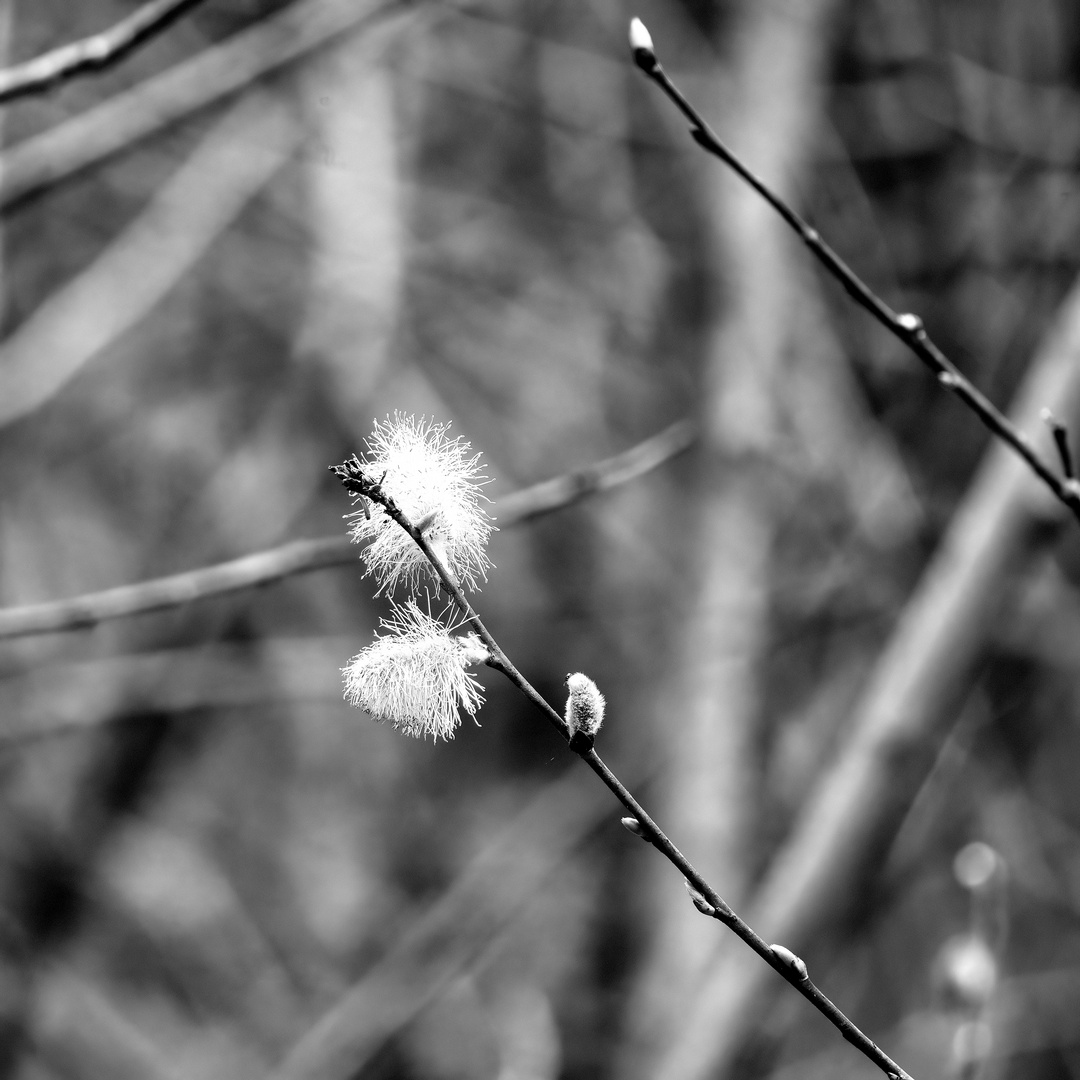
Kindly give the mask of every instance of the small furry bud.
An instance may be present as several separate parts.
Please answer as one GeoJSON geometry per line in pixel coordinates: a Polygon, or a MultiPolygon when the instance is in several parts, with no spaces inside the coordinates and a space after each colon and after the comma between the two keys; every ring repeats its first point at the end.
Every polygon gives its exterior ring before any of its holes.
{"type": "Polygon", "coordinates": [[[572,736],[583,736],[590,741],[594,738],[602,723],[604,714],[605,700],[594,682],[583,673],[571,673],[567,678],[568,696],[565,714],[565,720],[572,736]]]}
{"type": "Polygon", "coordinates": [[[897,316],[897,324],[904,330],[910,333],[917,333],[924,328],[922,320],[917,314],[911,313],[904,313],[897,316]]]}
{"type": "Polygon", "coordinates": [[[631,20],[629,30],[629,40],[635,63],[647,73],[651,72],[656,68],[657,62],[652,39],[648,30],[642,21],[636,17],[631,20]]]}
{"type": "Polygon", "coordinates": [[[640,822],[635,816],[624,816],[619,820],[625,829],[637,836],[641,837],[645,836],[640,822]]]}
{"type": "Polygon", "coordinates": [[[808,980],[808,972],[805,962],[790,950],[781,945],[773,944],[770,948],[774,956],[787,968],[796,974],[800,980],[808,980]]]}

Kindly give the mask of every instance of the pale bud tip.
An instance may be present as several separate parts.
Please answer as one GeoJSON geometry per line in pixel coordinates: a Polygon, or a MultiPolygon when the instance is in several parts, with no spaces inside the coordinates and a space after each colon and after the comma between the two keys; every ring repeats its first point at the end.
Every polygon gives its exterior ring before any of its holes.
{"type": "Polygon", "coordinates": [[[629,28],[629,42],[636,64],[648,73],[656,67],[657,62],[651,35],[645,25],[640,19],[635,17],[631,20],[629,28]]]}
{"type": "Polygon", "coordinates": [[[631,48],[635,50],[639,49],[643,49],[652,51],[654,47],[650,33],[644,23],[639,18],[635,17],[630,21],[629,32],[629,37],[631,48]]]}
{"type": "Polygon", "coordinates": [[[624,828],[635,835],[641,837],[645,834],[640,822],[635,816],[623,816],[620,821],[624,828]]]}
{"type": "Polygon", "coordinates": [[[805,962],[790,950],[781,945],[774,944],[769,947],[774,956],[787,968],[791,971],[801,980],[808,980],[808,972],[805,962]]]}

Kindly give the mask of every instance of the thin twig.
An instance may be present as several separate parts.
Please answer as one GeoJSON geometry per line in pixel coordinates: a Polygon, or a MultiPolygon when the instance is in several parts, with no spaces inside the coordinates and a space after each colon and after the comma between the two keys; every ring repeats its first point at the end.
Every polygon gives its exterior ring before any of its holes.
{"type": "Polygon", "coordinates": [[[47,130],[6,148],[0,158],[0,210],[6,211],[27,198],[91,166],[265,76],[354,31],[365,34],[365,47],[377,50],[403,26],[412,25],[422,11],[435,12],[436,6],[407,0],[295,0],[290,5],[164,71],[47,130]]]}
{"type": "Polygon", "coordinates": [[[106,30],[52,50],[30,60],[0,70],[0,103],[45,91],[60,81],[88,72],[101,70],[116,63],[140,45],[162,32],[182,15],[203,0],[151,0],[106,30]]]}
{"type": "Polygon", "coordinates": [[[854,301],[911,350],[937,378],[940,384],[967,405],[990,431],[1014,450],[1080,522],[1080,491],[1061,478],[1039,453],[1028,437],[970,382],[929,337],[919,316],[912,313],[898,314],[859,277],[802,217],[768,186],[724,144],[666,73],[656,56],[651,40],[639,20],[634,20],[645,36],[632,32],[633,57],[638,67],[661,88],[691,124],[690,134],[698,145],[721,160],[773,207],[854,301]]]}
{"type": "Polygon", "coordinates": [[[522,694],[534,704],[570,747],[593,771],[637,821],[636,833],[659,850],[683,875],[697,910],[723,923],[804,996],[840,1031],[841,1035],[886,1073],[890,1080],[911,1080],[910,1076],[853,1023],[807,976],[804,963],[785,949],[775,949],[759,936],[726,902],[687,859],[595,751],[591,737],[583,739],[571,732],[565,720],[517,669],[480,618],[457,581],[419,528],[410,520],[382,488],[381,480],[365,474],[363,463],[355,458],[332,469],[348,490],[382,506],[386,514],[409,534],[425,555],[465,621],[483,641],[490,653],[489,665],[504,674],[522,694]]]}
{"type": "MultiPolygon", "coordinates": [[[[267,584],[290,576],[354,562],[357,551],[345,536],[293,541],[269,550],[191,571],[47,603],[0,609],[0,639],[92,628],[102,621],[175,607],[201,600],[267,584]]],[[[499,501],[499,525],[506,527],[570,505],[582,499],[637,478],[687,449],[693,440],[693,427],[683,420],[619,454],[508,495],[499,501]]]]}

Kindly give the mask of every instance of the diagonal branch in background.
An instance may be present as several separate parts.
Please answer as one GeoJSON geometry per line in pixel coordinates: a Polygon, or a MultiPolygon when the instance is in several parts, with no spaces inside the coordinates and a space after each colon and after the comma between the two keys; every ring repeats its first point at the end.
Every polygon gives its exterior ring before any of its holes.
{"type": "MultiPolygon", "coordinates": [[[[1019,459],[1001,444],[994,442],[855,707],[839,759],[818,779],[784,844],[775,855],[749,905],[749,919],[798,951],[829,926],[864,892],[879,864],[878,855],[898,826],[931,763],[987,637],[995,632],[995,616],[1005,592],[1003,581],[1030,545],[1030,529],[1056,508],[1019,459]]],[[[770,978],[751,954],[724,944],[687,1017],[681,1034],[655,1075],[662,1080],[702,1080],[724,1073],[761,1016],[770,978]]],[[[1074,416],[1080,405],[1080,280],[1073,287],[1033,362],[1011,413],[1014,424],[1035,429],[1043,406],[1060,416],[1074,416]]]]}
{"type": "Polygon", "coordinates": [[[418,6],[398,0],[375,4],[369,0],[298,0],[280,12],[181,63],[43,133],[20,142],[0,155],[0,210],[8,209],[19,201],[90,166],[181,119],[351,31],[364,31],[368,36],[384,29],[391,32],[418,16],[418,6]]]}
{"type": "Polygon", "coordinates": [[[0,427],[24,417],[50,400],[90,361],[140,321],[176,284],[290,158],[302,135],[284,104],[263,90],[238,100],[209,130],[190,155],[135,218],[91,264],[45,299],[0,345],[0,427]]]}
{"type": "Polygon", "coordinates": [[[702,148],[720,159],[767,202],[797,234],[830,275],[836,279],[854,301],[911,350],[936,377],[942,386],[956,395],[994,435],[1014,450],[1080,522],[1080,490],[1058,475],[1042,456],[1025,433],[1013,423],[965,377],[929,337],[919,316],[912,313],[897,314],[857,275],[803,218],[750,169],[720,139],[666,73],[656,56],[651,38],[640,19],[631,22],[631,44],[635,63],[673,102],[691,124],[691,135],[702,148]]]}
{"type": "Polygon", "coordinates": [[[0,70],[0,102],[6,102],[20,97],[43,92],[59,82],[83,73],[100,70],[120,61],[137,47],[162,32],[182,15],[204,0],[150,0],[108,29],[73,43],[59,47],[30,60],[0,70]]]}
{"type": "MultiPolygon", "coordinates": [[[[343,535],[324,538],[294,541],[272,549],[196,570],[57,601],[0,610],[0,638],[87,629],[103,621],[173,607],[273,582],[293,575],[356,562],[356,547],[343,535]]],[[[620,454],[514,492],[499,501],[499,523],[503,528],[569,506],[592,494],[605,491],[642,476],[687,449],[694,439],[692,425],[682,420],[620,454]]]]}
{"type": "Polygon", "coordinates": [[[508,931],[571,858],[609,818],[609,803],[598,787],[581,784],[579,773],[572,769],[540,791],[491,842],[474,857],[445,892],[389,947],[379,960],[302,1034],[269,1076],[269,1080],[340,1080],[359,1075],[380,1049],[464,973],[475,968],[505,943],[508,931]]]}

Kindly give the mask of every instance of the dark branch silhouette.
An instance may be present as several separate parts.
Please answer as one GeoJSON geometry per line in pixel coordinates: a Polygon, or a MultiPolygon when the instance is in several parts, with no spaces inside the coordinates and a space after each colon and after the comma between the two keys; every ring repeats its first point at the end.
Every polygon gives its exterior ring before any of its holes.
{"type": "Polygon", "coordinates": [[[150,0],[108,29],[75,42],[59,47],[32,59],[0,70],[0,103],[45,91],[59,82],[81,74],[101,70],[118,62],[139,46],[162,32],[182,15],[204,0],[150,0]]]}

